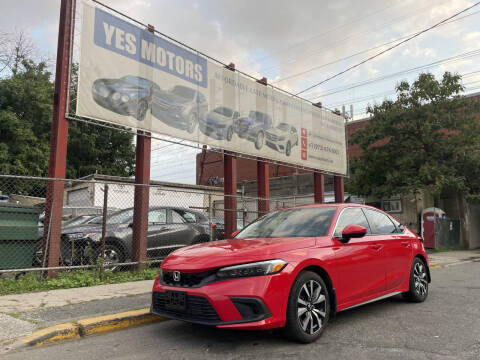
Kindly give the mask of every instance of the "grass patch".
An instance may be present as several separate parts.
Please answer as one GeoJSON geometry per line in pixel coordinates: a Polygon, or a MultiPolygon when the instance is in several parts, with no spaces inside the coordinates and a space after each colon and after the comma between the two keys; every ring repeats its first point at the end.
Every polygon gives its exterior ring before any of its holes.
{"type": "Polygon", "coordinates": [[[131,271],[105,272],[102,281],[97,270],[77,270],[69,272],[60,272],[57,278],[42,278],[40,274],[32,273],[28,273],[19,277],[18,279],[0,279],[0,295],[16,294],[20,293],[44,291],[58,289],[62,289],[82,287],[107,284],[111,284],[127,282],[145,280],[153,280],[156,276],[158,272],[158,267],[152,268],[148,267],[141,271],[131,271]]]}

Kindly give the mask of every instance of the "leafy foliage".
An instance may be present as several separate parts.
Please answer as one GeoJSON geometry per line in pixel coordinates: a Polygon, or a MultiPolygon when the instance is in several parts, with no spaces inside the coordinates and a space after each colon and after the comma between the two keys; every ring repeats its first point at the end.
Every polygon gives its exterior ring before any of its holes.
{"type": "Polygon", "coordinates": [[[479,153],[480,123],[478,116],[480,109],[480,102],[475,99],[462,96],[463,89],[460,76],[446,72],[440,82],[431,74],[422,74],[411,85],[404,81],[397,86],[397,97],[396,101],[386,100],[380,105],[369,106],[367,110],[372,116],[365,127],[356,131],[351,137],[351,144],[357,144],[363,151],[362,155],[352,160],[351,165],[352,178],[347,185],[350,192],[366,196],[386,197],[396,194],[414,193],[423,188],[436,197],[449,190],[473,194],[480,192],[480,157],[479,153]]]}
{"type": "MultiPolygon", "coordinates": [[[[35,63],[31,60],[22,60],[22,66],[17,66],[14,72],[10,72],[8,76],[0,80],[0,173],[5,174],[44,176],[48,175],[48,166],[50,146],[50,138],[54,91],[54,85],[51,80],[52,76],[44,62],[35,63]]],[[[134,173],[135,151],[132,134],[116,130],[70,120],[67,159],[67,177],[75,178],[98,172],[110,175],[129,176],[134,173]]],[[[24,189],[13,189],[25,194],[29,192],[24,189]]],[[[74,101],[76,96],[74,91],[72,97],[74,101]]],[[[74,75],[74,86],[76,80],[74,75]]]]}

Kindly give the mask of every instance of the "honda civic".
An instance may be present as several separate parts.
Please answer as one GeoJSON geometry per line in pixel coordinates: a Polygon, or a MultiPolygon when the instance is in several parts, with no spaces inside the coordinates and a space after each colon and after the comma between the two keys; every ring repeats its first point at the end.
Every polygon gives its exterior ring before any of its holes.
{"type": "Polygon", "coordinates": [[[164,260],[153,287],[151,312],[165,317],[230,329],[252,330],[282,328],[284,333],[293,340],[306,343],[316,340],[324,331],[329,321],[337,312],[399,294],[414,302],[422,302],[427,298],[430,279],[428,260],[422,241],[416,234],[385,213],[372,207],[356,204],[325,204],[282,209],[265,215],[242,230],[231,239],[190,246],[175,251],[164,260]]]}

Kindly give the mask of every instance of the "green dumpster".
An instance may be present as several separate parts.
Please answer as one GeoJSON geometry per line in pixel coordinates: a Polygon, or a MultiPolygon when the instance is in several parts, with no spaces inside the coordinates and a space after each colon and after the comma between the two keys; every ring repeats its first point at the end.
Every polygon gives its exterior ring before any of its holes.
{"type": "Polygon", "coordinates": [[[5,203],[0,205],[0,270],[28,268],[32,265],[36,242],[38,238],[38,221],[40,210],[37,208],[5,203]]]}

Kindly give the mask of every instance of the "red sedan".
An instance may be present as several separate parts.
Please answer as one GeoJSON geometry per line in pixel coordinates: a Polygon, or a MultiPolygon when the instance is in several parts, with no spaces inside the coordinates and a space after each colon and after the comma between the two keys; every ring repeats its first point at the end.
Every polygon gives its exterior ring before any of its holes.
{"type": "Polygon", "coordinates": [[[151,309],[152,313],[170,318],[231,329],[270,329],[283,327],[287,336],[304,343],[316,340],[324,330],[330,318],[337,312],[401,293],[413,302],[422,302],[427,298],[430,279],[427,254],[418,236],[386,213],[372,207],[353,204],[325,204],[284,209],[269,213],[246,227],[232,239],[199,244],[179,249],[168,256],[161,265],[161,270],[154,283],[151,309]]]}

